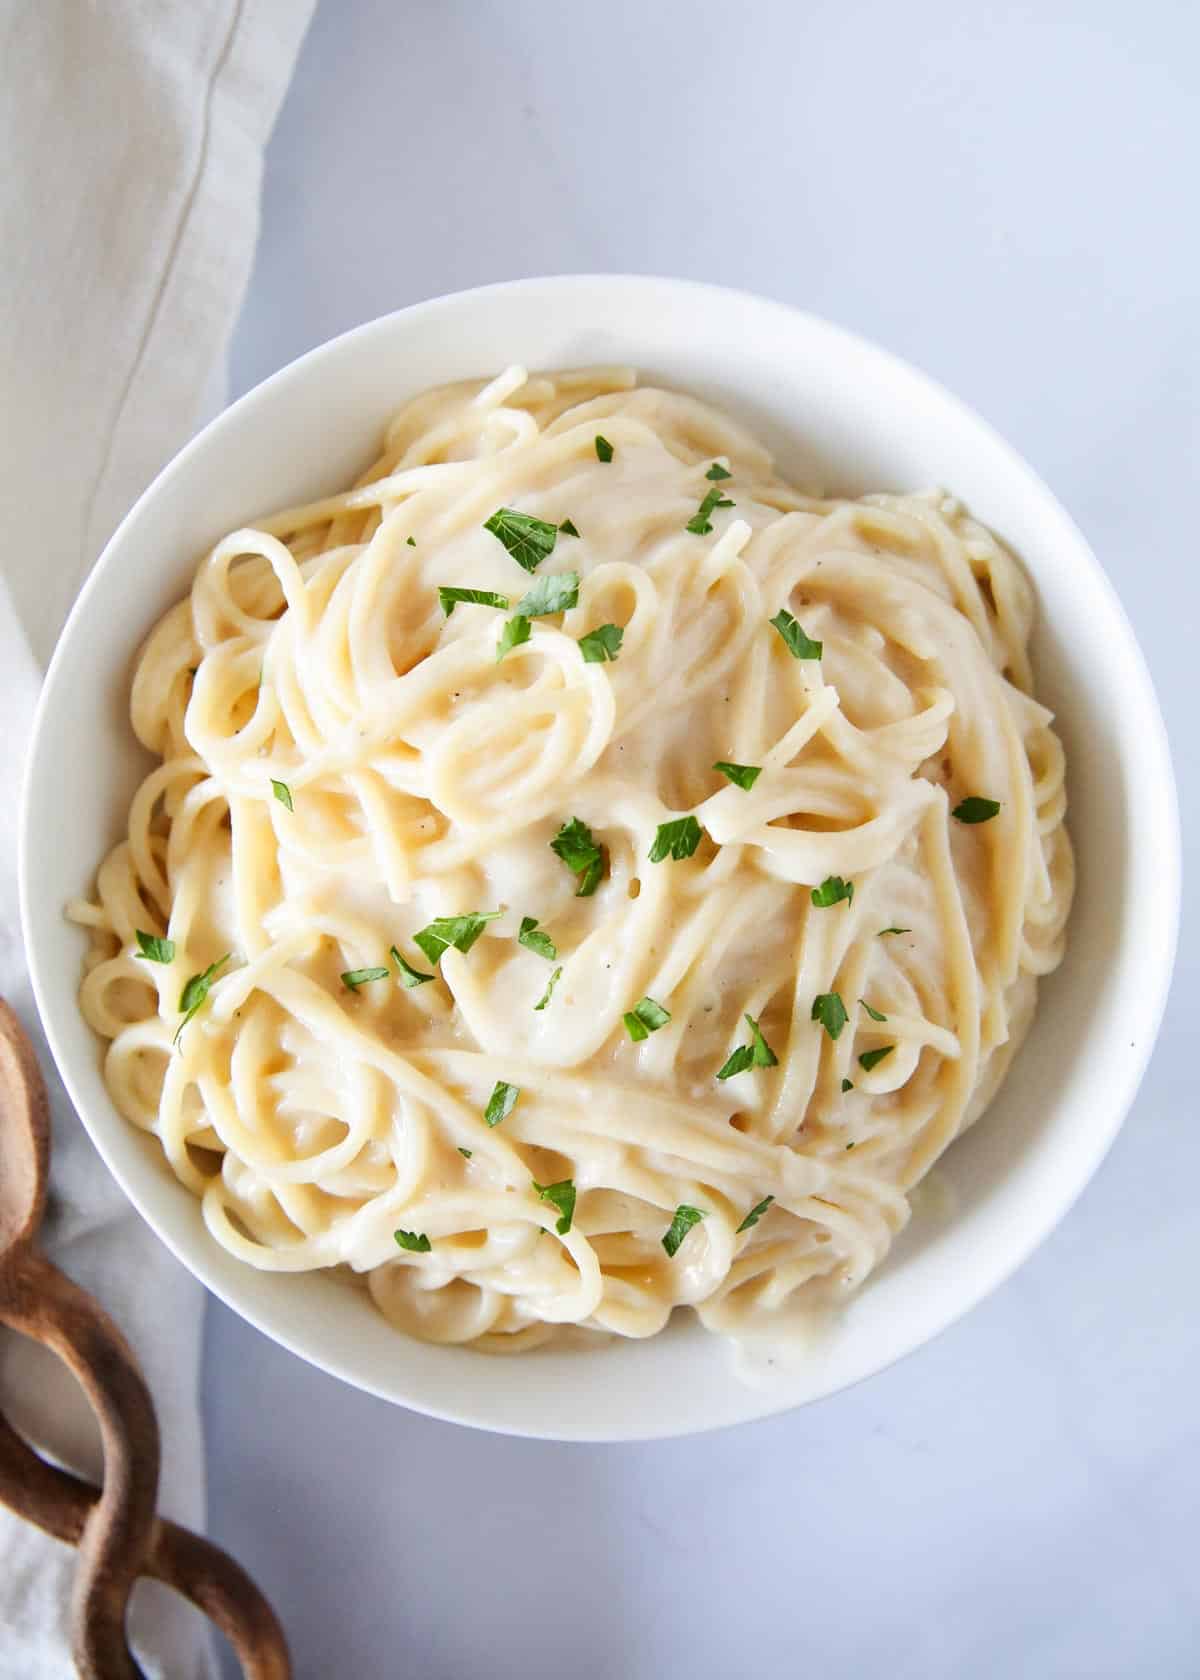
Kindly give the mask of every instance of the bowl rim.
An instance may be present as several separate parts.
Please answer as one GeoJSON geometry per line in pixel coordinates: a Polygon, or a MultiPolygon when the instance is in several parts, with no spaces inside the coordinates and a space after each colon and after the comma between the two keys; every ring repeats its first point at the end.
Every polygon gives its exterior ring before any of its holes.
{"type": "Polygon", "coordinates": [[[670,1439],[760,1420],[848,1390],[928,1345],[1010,1277],[1063,1220],[1104,1160],[1133,1104],[1157,1040],[1171,984],[1179,934],[1182,856],[1177,790],[1166,727],[1148,666],[1119,596],[1085,536],[1034,468],[985,418],[922,369],[866,337],[814,313],[747,290],[669,276],[584,272],[501,281],[428,298],[373,318],[315,345],[250,388],[201,428],[160,470],[122,519],[93,565],[57,639],[42,685],[27,745],[18,816],[18,892],[22,933],[34,997],[49,1047],[72,1106],[130,1204],[181,1264],[228,1307],[275,1343],[352,1386],[435,1419],[528,1438],[602,1442],[670,1439]],[[1089,572],[1089,583],[1127,630],[1126,656],[1139,687],[1138,701],[1153,733],[1142,743],[1143,785],[1159,795],[1155,891],[1160,939],[1139,1019],[1140,1042],[1089,1150],[1077,1149],[1061,1194],[999,1253],[976,1267],[951,1308],[903,1338],[903,1345],[866,1361],[855,1375],[826,1384],[805,1397],[769,1395],[747,1387],[745,1408],[735,1419],[663,1421],[661,1427],[624,1428],[619,1421],[601,1431],[578,1432],[493,1420],[484,1406],[467,1402],[437,1406],[401,1393],[403,1382],[384,1385],[343,1369],[334,1357],[315,1352],[216,1278],[205,1251],[176,1229],[167,1206],[153,1206],[128,1182],[108,1139],[127,1123],[116,1111],[88,1115],[72,1053],[58,1027],[63,1011],[77,1007],[74,991],[60,1000],[33,933],[36,923],[30,860],[36,843],[34,770],[73,634],[105,587],[107,574],[148,505],[170,494],[177,479],[222,434],[295,381],[306,381],[322,366],[376,335],[386,339],[400,319],[411,325],[450,310],[526,292],[586,290],[598,286],[643,293],[698,294],[758,312],[775,312],[794,327],[797,322],[910,383],[952,415],[953,425],[979,437],[1024,481],[1026,498],[1061,531],[1089,572]]]}

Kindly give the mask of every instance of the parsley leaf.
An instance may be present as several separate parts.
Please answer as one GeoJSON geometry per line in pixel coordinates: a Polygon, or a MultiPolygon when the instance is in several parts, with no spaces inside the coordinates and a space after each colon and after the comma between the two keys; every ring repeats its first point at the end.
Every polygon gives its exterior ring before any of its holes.
{"type": "Polygon", "coordinates": [[[607,850],[594,840],[590,827],[576,817],[563,824],[555,838],[549,843],[551,848],[580,879],[575,896],[584,897],[592,895],[607,870],[607,850]]]}
{"type": "Polygon", "coordinates": [[[457,604],[479,604],[503,610],[508,610],[510,603],[509,597],[495,592],[471,588],[438,586],[439,601],[445,614],[448,618],[453,612],[457,604]]]}
{"type": "Polygon", "coordinates": [[[512,648],[529,642],[531,631],[531,626],[529,617],[517,614],[505,622],[497,642],[496,663],[500,662],[512,648]]]}
{"type": "Polygon", "coordinates": [[[671,1224],[661,1240],[668,1257],[674,1257],[689,1231],[705,1217],[705,1211],[685,1204],[681,1204],[676,1208],[671,1224]]]}
{"type": "Polygon", "coordinates": [[[394,944],[389,953],[399,972],[401,984],[407,989],[412,989],[419,985],[432,981],[436,976],[417,970],[411,965],[407,961],[394,944]]]}
{"type": "Polygon", "coordinates": [[[727,498],[719,488],[715,488],[706,493],[696,513],[687,523],[685,529],[694,534],[702,535],[711,532],[713,528],[710,517],[711,513],[717,508],[732,507],[736,505],[731,499],[727,498]]]}
{"type": "Polygon", "coordinates": [[[836,1041],[846,1023],[848,1018],[843,1001],[837,992],[819,994],[814,1000],[811,1012],[811,1019],[823,1026],[831,1038],[836,1041]]]}
{"type": "Polygon", "coordinates": [[[534,1189],[540,1198],[558,1208],[561,1216],[556,1223],[556,1231],[560,1234],[565,1234],[571,1229],[576,1203],[576,1188],[573,1180],[568,1179],[547,1185],[539,1184],[536,1180],[531,1181],[534,1189]]]}
{"type": "Polygon", "coordinates": [[[369,967],[343,972],[340,977],[345,987],[351,990],[357,990],[362,984],[389,978],[389,970],[385,967],[369,967]]]}
{"type": "Polygon", "coordinates": [[[457,1146],[458,1151],[465,1159],[471,1159],[473,1155],[473,1151],[465,1146],[457,1146]]]}
{"type": "Polygon", "coordinates": [[[750,1069],[753,1064],[753,1048],[749,1045],[740,1045],[732,1052],[716,1075],[717,1080],[724,1081],[750,1069]]]}
{"type": "Polygon", "coordinates": [[[648,996],[644,996],[635,1006],[633,1010],[623,1015],[623,1023],[630,1038],[635,1043],[643,1040],[669,1022],[671,1018],[670,1013],[648,996]]]}
{"type": "Polygon", "coordinates": [[[752,1042],[748,1045],[743,1045],[734,1050],[716,1076],[721,1081],[754,1067],[767,1067],[777,1065],[778,1058],[767,1043],[755,1019],[747,1014],[743,1017],[751,1030],[752,1042]]]}
{"type": "Polygon", "coordinates": [[[968,796],[955,807],[950,815],[964,824],[976,824],[988,821],[995,817],[1001,808],[999,801],[979,796],[968,796]]]}
{"type": "Polygon", "coordinates": [[[563,972],[562,966],[558,966],[553,970],[544,993],[542,997],[534,1007],[536,1012],[544,1011],[551,1000],[554,990],[563,972]]]}
{"type": "Polygon", "coordinates": [[[895,925],[880,929],[877,936],[900,935],[911,933],[912,929],[908,927],[894,926],[895,925]]]}
{"type": "Polygon", "coordinates": [[[853,1089],[854,1087],[853,1082],[848,1078],[844,1077],[841,1082],[841,1090],[843,1094],[853,1089]]]}
{"type": "Polygon", "coordinates": [[[156,963],[169,964],[174,960],[176,948],[173,940],[149,934],[141,930],[136,930],[135,936],[139,947],[139,955],[145,959],[156,963]]]}
{"type": "Polygon", "coordinates": [[[207,999],[213,981],[221,967],[230,959],[231,953],[227,953],[202,972],[189,977],[182,990],[178,1007],[183,1013],[183,1017],[173,1041],[177,1044],[184,1028],[193,1019],[207,999]]]}
{"type": "Polygon", "coordinates": [[[798,660],[818,660],[822,657],[823,643],[809,638],[790,612],[783,609],[768,622],[777,630],[794,658],[798,660]]]}
{"type": "Polygon", "coordinates": [[[430,1252],[431,1248],[430,1240],[426,1234],[412,1232],[398,1229],[393,1232],[394,1239],[400,1248],[410,1252],[423,1253],[430,1252]]]}
{"type": "Polygon", "coordinates": [[[558,528],[561,534],[579,539],[580,533],[572,520],[568,518],[560,522],[558,528]]]}
{"type": "Polygon", "coordinates": [[[494,535],[523,569],[532,572],[553,552],[558,533],[556,525],[510,508],[500,508],[484,524],[484,528],[494,535]]]}
{"type": "Polygon", "coordinates": [[[869,1017],[876,1022],[887,1022],[887,1016],[877,1010],[868,1003],[865,999],[860,997],[858,1001],[866,1011],[869,1017]]]}
{"type": "Polygon", "coordinates": [[[538,922],[536,918],[527,916],[522,919],[518,935],[518,943],[553,963],[557,956],[557,949],[551,937],[543,931],[538,931],[538,922]]]}
{"type": "Polygon", "coordinates": [[[528,618],[550,615],[565,611],[578,603],[579,573],[570,571],[565,573],[540,575],[531,588],[517,603],[516,612],[528,618]]]}
{"type": "Polygon", "coordinates": [[[714,461],[705,474],[705,478],[710,481],[718,481],[727,480],[732,477],[732,473],[718,462],[714,461]]]}
{"type": "Polygon", "coordinates": [[[865,1071],[870,1071],[895,1050],[895,1045],[887,1045],[861,1053],[858,1059],[865,1071]]]}
{"type": "Polygon", "coordinates": [[[486,913],[471,912],[456,916],[437,918],[413,936],[414,941],[432,963],[437,964],[445,950],[453,947],[463,953],[468,952],[480,936],[486,924],[500,916],[502,911],[486,913]]]}
{"type": "Polygon", "coordinates": [[[811,892],[811,901],[814,906],[820,908],[831,907],[842,901],[851,904],[854,894],[854,883],[837,876],[829,876],[811,892]]]}
{"type": "Polygon", "coordinates": [[[670,857],[676,860],[685,860],[694,854],[704,833],[695,815],[689,815],[658,825],[655,839],[648,854],[649,862],[658,863],[670,857]]]}
{"type": "Polygon", "coordinates": [[[742,765],[725,761],[718,761],[711,767],[727,778],[730,782],[746,792],[750,790],[762,772],[762,767],[742,765]]]}
{"type": "Polygon", "coordinates": [[[294,810],[293,799],[289,786],[284,782],[272,778],[271,782],[274,798],[278,801],[290,812],[294,810]]]}
{"type": "Polygon", "coordinates": [[[739,1234],[753,1227],[772,1204],[776,1198],[772,1195],[768,1195],[751,1209],[737,1228],[735,1234],[739,1234]]]}
{"type": "Polygon", "coordinates": [[[611,623],[607,623],[583,635],[579,641],[580,651],[586,663],[615,662],[622,644],[624,632],[623,628],[611,623]]]}
{"type": "Polygon", "coordinates": [[[608,463],[613,460],[614,450],[610,442],[601,435],[597,435],[594,441],[596,455],[601,462],[608,463]]]}
{"type": "Polygon", "coordinates": [[[411,534],[406,539],[406,545],[416,547],[417,545],[415,539],[411,534]]]}
{"type": "Polygon", "coordinates": [[[499,1080],[495,1085],[484,1111],[484,1119],[487,1126],[493,1128],[507,1117],[513,1110],[520,1094],[520,1088],[499,1080]]]}

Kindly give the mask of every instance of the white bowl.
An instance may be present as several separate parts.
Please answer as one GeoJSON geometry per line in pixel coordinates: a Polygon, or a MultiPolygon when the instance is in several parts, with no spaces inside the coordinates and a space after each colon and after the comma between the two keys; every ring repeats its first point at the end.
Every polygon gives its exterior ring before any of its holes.
{"type": "Polygon", "coordinates": [[[483,288],[411,307],[350,332],[284,368],[214,421],[159,476],[116,532],[73,610],[51,664],[35,725],[22,819],[21,897],[25,938],[39,1009],[64,1082],[102,1156],[136,1207],[174,1253],[225,1302],[279,1343],[361,1388],[435,1416],[514,1433],[588,1441],[671,1436],[763,1416],[840,1390],[923,1344],[998,1285],[1055,1226],[1098,1166],[1132,1101],[1160,1021],[1172,965],[1178,910],[1179,842],[1172,773],[1162,722],[1144,662],[1117,598],[1079,531],[1030,468],[973,413],[910,366],[822,321],[754,296],[674,280],[604,276],[537,279],[483,288]],[[420,1344],[391,1329],[359,1293],[326,1276],[262,1274],[238,1262],[208,1237],[196,1201],[169,1175],[156,1146],[118,1116],[103,1085],[100,1048],[75,1006],[84,938],[62,918],[63,901],[90,888],[97,862],[122,831],[130,795],[147,766],[128,725],[128,688],[133,655],[147,629],[182,594],[205,547],[258,514],[344,486],[371,457],[385,419],[404,399],[436,383],[492,374],[513,361],[541,369],[615,361],[730,408],[775,448],[785,474],[843,492],[949,486],[1026,561],[1042,609],[1035,651],[1040,694],[1057,712],[1068,755],[1071,827],[1080,870],[1066,963],[1043,987],[1036,1024],[994,1106],[940,1167],[951,1188],[949,1217],[917,1216],[887,1263],[799,1364],[751,1387],[736,1372],[726,1345],[687,1321],[648,1341],[506,1359],[420,1344]]]}

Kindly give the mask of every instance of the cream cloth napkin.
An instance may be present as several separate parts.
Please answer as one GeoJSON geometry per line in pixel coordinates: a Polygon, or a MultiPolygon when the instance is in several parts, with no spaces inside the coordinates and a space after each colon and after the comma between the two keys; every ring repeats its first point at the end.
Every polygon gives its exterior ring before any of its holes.
{"type": "MultiPolygon", "coordinates": [[[[0,313],[0,533],[0,989],[32,1031],[51,1087],[54,1116],[53,1196],[44,1240],[51,1255],[108,1307],[137,1350],[158,1406],[165,1446],[160,1508],[194,1528],[204,1521],[203,1457],[197,1394],[203,1292],[127,1206],[67,1104],[39,1034],[23,962],[15,907],[16,807],[24,744],[43,665],[87,570],[131,501],[201,421],[221,387],[226,346],[249,273],[256,235],[263,151],[312,9],[311,0],[30,0],[0,11],[0,57],[6,97],[0,102],[0,248],[4,253],[4,305],[0,313]]],[[[0,1510],[0,1672],[30,1680],[72,1673],[65,1626],[74,1554],[0,1510]]],[[[95,1476],[98,1446],[86,1404],[56,1361],[8,1335],[0,1343],[0,1402],[12,1420],[61,1460],[95,1476]]],[[[133,1615],[138,1656],[151,1674],[191,1680],[213,1673],[204,1624],[160,1589],[141,1587],[133,1615]]]]}

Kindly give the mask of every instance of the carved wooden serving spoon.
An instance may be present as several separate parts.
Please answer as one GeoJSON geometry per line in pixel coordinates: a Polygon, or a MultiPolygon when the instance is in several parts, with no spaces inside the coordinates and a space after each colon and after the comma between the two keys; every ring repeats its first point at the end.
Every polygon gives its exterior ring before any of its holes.
{"type": "Polygon", "coordinates": [[[220,1628],[237,1654],[246,1680],[289,1680],[291,1669],[284,1634],[270,1605],[238,1563],[206,1539],[155,1515],[160,1459],[159,1431],[153,1404],[131,1349],[103,1308],[34,1249],[45,1206],[51,1144],[47,1093],[28,1038],[8,1005],[0,998],[0,1321],[52,1349],[77,1377],[97,1417],[103,1446],[104,1474],[102,1489],[44,1461],[0,1414],[0,1501],[57,1538],[78,1546],[80,1555],[70,1613],[74,1663],[85,1680],[142,1680],[129,1648],[124,1624],[130,1595],[139,1575],[151,1576],[183,1594],[220,1628]]]}

